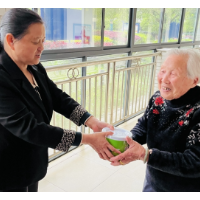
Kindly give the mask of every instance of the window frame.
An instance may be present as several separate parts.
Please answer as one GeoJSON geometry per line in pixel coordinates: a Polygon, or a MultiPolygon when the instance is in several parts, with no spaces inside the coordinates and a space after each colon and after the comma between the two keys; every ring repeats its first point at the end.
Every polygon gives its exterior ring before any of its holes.
{"type": "MultiPolygon", "coordinates": [[[[89,56],[97,56],[113,54],[126,53],[132,54],[132,52],[141,51],[145,51],[152,50],[156,51],[156,49],[165,48],[169,48],[185,46],[191,46],[200,45],[200,41],[196,41],[197,29],[198,22],[200,21],[200,8],[198,8],[197,15],[195,30],[194,35],[194,40],[192,41],[185,41],[187,42],[182,41],[182,37],[184,21],[185,16],[186,8],[182,8],[182,12],[181,16],[179,33],[178,42],[166,42],[162,43],[163,25],[164,20],[165,8],[162,8],[162,9],[159,28],[159,34],[158,43],[138,44],[134,44],[135,34],[135,27],[137,11],[137,8],[130,8],[129,11],[129,18],[128,37],[128,41],[127,45],[104,46],[103,47],[104,42],[103,40],[104,36],[105,18],[105,8],[102,8],[102,15],[101,38],[101,46],[97,47],[89,47],[64,49],[44,50],[42,55],[41,57],[41,61],[59,60],[71,58],[83,58],[89,56]]],[[[37,12],[37,8],[32,9],[37,12]]]]}
{"type": "MultiPolygon", "coordinates": [[[[199,14],[200,8],[197,8],[197,13],[196,18],[197,16],[196,21],[196,23],[194,31],[194,34],[193,41],[182,41],[182,36],[184,24],[184,20],[183,20],[182,25],[181,40],[180,43],[186,43],[184,44],[188,43],[192,44],[190,43],[195,43],[196,39],[197,25],[198,27],[199,14]]],[[[185,8],[183,9],[184,11],[184,18],[185,20],[185,17],[186,9],[190,9],[189,8],[185,8]]]]}
{"type": "MultiPolygon", "coordinates": [[[[116,47],[119,48],[126,48],[130,47],[130,43],[129,39],[131,35],[129,33],[131,28],[130,25],[131,21],[132,11],[133,10],[129,9],[129,21],[128,32],[128,36],[127,45],[120,45],[106,46],[103,45],[103,49],[107,50],[108,49],[115,49],[116,47]]],[[[104,16],[103,21],[104,19],[104,24],[105,24],[105,7],[104,10],[104,16]]],[[[103,33],[105,29],[105,25],[104,25],[103,29],[103,33]]],[[[103,39],[105,38],[103,37],[102,37],[103,39]]],[[[104,45],[104,40],[103,43],[104,45]]]]}
{"type": "MultiPolygon", "coordinates": [[[[140,44],[134,44],[134,46],[144,46],[153,45],[154,46],[158,44],[161,44],[161,42],[160,42],[162,37],[163,23],[164,16],[165,10],[164,8],[160,8],[161,10],[160,17],[161,15],[160,20],[158,34],[158,43],[154,43],[140,44]]],[[[137,13],[136,11],[136,16],[134,17],[137,17],[137,13]]],[[[136,20],[135,18],[135,22],[136,24],[136,20]]],[[[134,36],[135,38],[135,35],[134,36]]]]}
{"type": "MultiPolygon", "coordinates": [[[[194,37],[194,41],[200,41],[200,40],[195,40],[197,39],[197,35],[198,25],[200,26],[200,24],[197,23],[200,23],[200,7],[197,12],[197,17],[195,30],[194,37]]],[[[199,26],[199,28],[200,28],[200,27],[199,26]]]]}

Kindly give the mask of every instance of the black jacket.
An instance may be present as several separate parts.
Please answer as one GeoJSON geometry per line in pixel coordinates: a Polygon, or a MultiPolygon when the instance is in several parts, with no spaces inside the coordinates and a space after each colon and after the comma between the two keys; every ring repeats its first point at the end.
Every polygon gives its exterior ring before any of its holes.
{"type": "Polygon", "coordinates": [[[149,157],[147,165],[146,178],[147,181],[155,191],[161,192],[162,191],[172,192],[196,191],[200,192],[200,87],[196,86],[178,99],[170,100],[163,99],[159,91],[154,94],[150,100],[147,108],[143,116],[139,119],[137,124],[131,131],[133,134],[133,139],[142,144],[147,143],[148,148],[153,150],[149,157]]]}
{"type": "MultiPolygon", "coordinates": [[[[18,67],[7,54],[5,51],[0,54],[0,190],[24,187],[40,180],[44,177],[47,171],[48,161],[48,147],[55,149],[61,143],[63,136],[63,129],[49,125],[52,117],[53,110],[61,114],[75,122],[79,125],[84,124],[84,121],[91,115],[81,107],[79,104],[68,95],[58,88],[48,77],[44,67],[40,64],[28,67],[34,76],[40,88],[41,99],[27,79],[18,67]],[[77,108],[82,109],[81,112],[77,112],[77,108]]],[[[74,138],[72,144],[78,146],[81,141],[81,133],[76,133],[74,138]]]]}

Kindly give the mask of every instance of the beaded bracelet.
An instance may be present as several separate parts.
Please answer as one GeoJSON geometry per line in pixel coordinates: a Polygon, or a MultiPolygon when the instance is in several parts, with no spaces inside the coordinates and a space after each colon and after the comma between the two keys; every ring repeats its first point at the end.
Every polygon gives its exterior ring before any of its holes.
{"type": "Polygon", "coordinates": [[[143,162],[146,163],[147,162],[148,152],[149,154],[149,149],[147,147],[146,150],[144,160],[143,162]]]}

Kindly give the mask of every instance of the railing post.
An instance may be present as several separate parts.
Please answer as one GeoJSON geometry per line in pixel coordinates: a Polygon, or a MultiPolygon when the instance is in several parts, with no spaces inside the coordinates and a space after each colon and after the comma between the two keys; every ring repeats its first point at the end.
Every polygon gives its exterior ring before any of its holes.
{"type": "MultiPolygon", "coordinates": [[[[130,83],[131,85],[130,79],[130,75],[131,71],[129,70],[127,71],[126,72],[126,78],[125,82],[126,80],[125,89],[125,97],[124,108],[124,112],[122,113],[124,113],[123,117],[124,115],[124,120],[128,113],[129,97],[130,83]]],[[[127,68],[130,68],[132,63],[132,60],[128,60],[127,64],[127,68]]],[[[132,56],[132,52],[131,51],[128,55],[128,56],[132,56]]]]}
{"type": "MultiPolygon", "coordinates": [[[[82,81],[81,88],[81,104],[85,109],[86,103],[86,80],[82,80],[81,83],[82,81]]],[[[82,67],[82,76],[86,76],[86,67],[82,67]]],[[[82,62],[86,62],[87,61],[87,57],[84,56],[82,59],[82,62]]],[[[81,128],[81,132],[85,132],[85,126],[82,125],[81,128]]]]}
{"type": "Polygon", "coordinates": [[[154,56],[154,65],[153,63],[151,78],[152,76],[150,91],[150,97],[154,94],[154,90],[155,76],[157,65],[157,56],[158,55],[154,56]]]}
{"type": "Polygon", "coordinates": [[[114,104],[113,106],[114,100],[114,94],[115,90],[114,92],[115,84],[115,71],[116,63],[115,61],[113,66],[112,81],[112,89],[111,93],[112,91],[111,104],[111,111],[110,124],[113,124],[113,110],[114,104]]]}
{"type": "Polygon", "coordinates": [[[107,122],[107,118],[108,108],[108,102],[109,88],[109,83],[110,69],[110,63],[108,63],[107,70],[107,74],[108,72],[107,77],[107,85],[105,99],[105,122],[107,122]]]}

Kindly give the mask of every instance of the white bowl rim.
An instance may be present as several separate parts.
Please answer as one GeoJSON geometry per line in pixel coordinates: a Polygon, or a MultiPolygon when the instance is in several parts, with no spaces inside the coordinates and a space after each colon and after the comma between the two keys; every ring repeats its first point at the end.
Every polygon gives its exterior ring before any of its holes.
{"type": "MultiPolygon", "coordinates": [[[[117,127],[114,127],[114,129],[120,130],[126,133],[125,134],[124,136],[114,136],[110,135],[106,137],[113,140],[122,141],[126,141],[126,136],[132,137],[132,133],[129,131],[125,129],[117,127]]],[[[109,129],[108,127],[104,127],[102,130],[102,132],[110,132],[108,131],[114,132],[114,131],[109,129]]]]}

